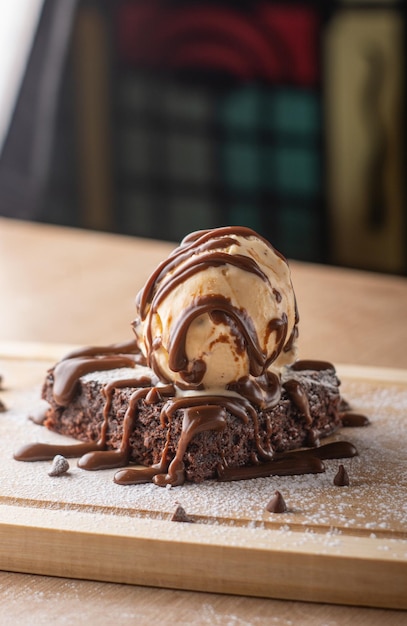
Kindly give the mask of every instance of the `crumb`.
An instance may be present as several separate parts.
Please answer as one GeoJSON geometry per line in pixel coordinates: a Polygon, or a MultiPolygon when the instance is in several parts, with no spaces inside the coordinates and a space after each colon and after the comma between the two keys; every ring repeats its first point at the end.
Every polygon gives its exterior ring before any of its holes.
{"type": "Polygon", "coordinates": [[[52,466],[49,472],[48,471],[49,476],[60,476],[68,472],[69,468],[69,463],[66,458],[61,455],[56,455],[53,460],[52,466]]]}
{"type": "Polygon", "coordinates": [[[178,504],[175,510],[170,519],[170,521],[179,522],[193,523],[194,521],[193,519],[189,517],[183,507],[179,504],[178,504]]]}

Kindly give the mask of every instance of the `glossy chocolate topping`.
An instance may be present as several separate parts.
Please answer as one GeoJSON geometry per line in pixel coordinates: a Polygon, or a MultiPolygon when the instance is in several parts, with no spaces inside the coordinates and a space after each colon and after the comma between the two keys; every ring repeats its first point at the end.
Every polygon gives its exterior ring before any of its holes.
{"type": "MultiPolygon", "coordinates": [[[[324,472],[323,459],[352,457],[357,454],[355,447],[348,442],[337,442],[310,449],[278,454],[262,446],[259,429],[258,412],[255,407],[280,397],[281,390],[276,376],[271,374],[261,380],[262,389],[256,381],[252,385],[248,379],[235,386],[240,396],[213,396],[209,395],[177,397],[174,385],[157,386],[153,376],[143,375],[116,380],[105,385],[103,389],[105,400],[101,433],[98,441],[77,443],[67,445],[34,443],[20,449],[15,455],[17,460],[32,461],[52,459],[56,454],[62,454],[67,458],[80,457],[78,464],[82,469],[93,470],[128,466],[130,450],[129,443],[133,427],[138,414],[138,402],[143,397],[148,404],[166,400],[161,410],[160,422],[166,428],[177,411],[183,411],[181,436],[177,444],[175,457],[168,457],[170,428],[167,441],[158,464],[143,468],[127,468],[116,473],[115,482],[124,485],[148,482],[152,480],[158,485],[181,485],[185,480],[183,458],[189,443],[196,434],[207,430],[222,431],[226,426],[226,411],[246,423],[252,420],[257,453],[257,464],[238,468],[222,467],[218,469],[218,481],[241,480],[263,476],[324,472]],[[124,419],[122,443],[117,450],[106,450],[106,440],[109,424],[109,414],[114,390],[122,387],[134,388],[124,419]]],[[[53,374],[59,400],[69,398],[84,370],[88,371],[89,359],[76,354],[72,357],[63,359],[55,368],[53,374]]],[[[292,379],[283,385],[303,416],[306,423],[310,423],[309,407],[303,390],[297,380],[292,379]]],[[[110,349],[108,355],[92,360],[94,371],[102,371],[111,366],[113,353],[110,349]]],[[[114,359],[115,368],[120,363],[127,368],[130,355],[124,360],[114,359]]]]}
{"type": "Polygon", "coordinates": [[[355,413],[351,411],[347,411],[341,414],[341,419],[343,427],[362,427],[366,426],[370,424],[370,422],[367,416],[355,413]]]}

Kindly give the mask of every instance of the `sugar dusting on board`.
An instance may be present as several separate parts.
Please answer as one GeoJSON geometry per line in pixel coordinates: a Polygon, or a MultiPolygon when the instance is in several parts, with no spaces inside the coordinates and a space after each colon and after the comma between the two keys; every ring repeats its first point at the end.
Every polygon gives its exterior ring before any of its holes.
{"type": "Polygon", "coordinates": [[[272,477],[227,483],[210,482],[163,489],[151,483],[124,487],[115,484],[112,479],[115,470],[92,472],[82,470],[72,461],[70,471],[55,480],[48,476],[52,462],[20,463],[11,458],[16,441],[59,441],[63,438],[37,426],[26,418],[38,398],[38,389],[20,393],[18,399],[0,419],[0,470],[2,478],[1,501],[6,504],[25,504],[28,500],[31,506],[54,509],[80,509],[116,515],[166,520],[178,503],[194,521],[224,528],[236,525],[251,531],[277,529],[283,536],[305,528],[309,536],[323,537],[326,545],[340,547],[342,534],[350,533],[363,536],[406,538],[407,516],[407,451],[401,443],[404,435],[407,410],[407,390],[400,386],[361,382],[344,382],[342,391],[355,409],[369,415],[372,424],[369,428],[344,431],[334,437],[338,440],[349,439],[358,447],[359,456],[352,459],[325,461],[326,473],[313,475],[272,477]],[[287,512],[273,515],[264,508],[277,489],[289,505],[287,512]],[[339,488],[333,483],[341,462],[350,479],[350,485],[339,488]]]}

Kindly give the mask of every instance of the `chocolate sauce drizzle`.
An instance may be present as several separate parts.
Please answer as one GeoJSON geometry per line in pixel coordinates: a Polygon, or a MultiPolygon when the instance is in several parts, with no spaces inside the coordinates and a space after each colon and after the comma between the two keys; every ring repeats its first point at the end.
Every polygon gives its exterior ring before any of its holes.
{"type": "MultiPolygon", "coordinates": [[[[138,413],[138,403],[142,398],[148,403],[164,402],[160,416],[161,426],[167,429],[167,440],[158,463],[149,467],[131,467],[118,471],[115,475],[115,482],[122,485],[137,484],[153,481],[156,485],[182,485],[185,480],[185,469],[183,459],[188,446],[197,433],[210,430],[221,432],[226,426],[226,411],[244,422],[252,421],[257,458],[252,466],[242,467],[218,467],[218,481],[243,480],[262,476],[319,473],[325,470],[322,460],[332,458],[345,458],[354,456],[358,453],[353,445],[347,442],[336,442],[313,448],[277,454],[270,448],[264,448],[259,428],[258,415],[253,404],[275,404],[280,398],[281,389],[276,375],[269,373],[260,382],[253,381],[252,387],[248,378],[235,386],[241,396],[226,396],[208,395],[176,397],[176,388],[170,384],[161,384],[152,376],[141,375],[112,381],[102,388],[105,399],[102,424],[99,439],[93,442],[81,442],[68,445],[36,443],[24,446],[13,455],[17,460],[26,461],[50,460],[57,454],[61,454],[67,458],[80,457],[78,464],[82,469],[93,470],[124,467],[130,463],[130,439],[138,413]],[[106,450],[112,397],[117,388],[134,388],[124,417],[122,441],[118,449],[106,450]],[[176,412],[183,411],[181,436],[177,444],[175,456],[170,457],[170,423],[176,412]]],[[[58,401],[69,401],[80,377],[86,371],[101,371],[111,368],[113,351],[104,357],[96,347],[93,351],[88,347],[82,357],[78,351],[71,357],[64,358],[55,368],[53,374],[58,401]]],[[[304,392],[296,380],[289,380],[283,386],[303,415],[306,425],[310,426],[312,422],[304,392]]],[[[115,367],[127,367],[137,359],[137,351],[133,357],[116,355],[114,359],[115,367]]],[[[297,370],[302,368],[299,362],[297,370]]]]}

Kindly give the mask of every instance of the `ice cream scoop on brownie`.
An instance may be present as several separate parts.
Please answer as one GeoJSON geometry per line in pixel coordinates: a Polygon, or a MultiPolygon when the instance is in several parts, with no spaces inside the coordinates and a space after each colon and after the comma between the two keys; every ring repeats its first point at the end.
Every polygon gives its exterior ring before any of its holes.
{"type": "Polygon", "coordinates": [[[66,446],[35,444],[27,446],[14,455],[23,461],[50,458],[57,453],[79,457],[78,465],[85,469],[120,468],[115,477],[116,482],[126,484],[153,481],[159,485],[180,485],[186,480],[198,482],[207,479],[231,479],[278,473],[323,472],[322,454],[300,455],[298,448],[316,448],[321,440],[341,426],[339,382],[332,364],[321,361],[297,361],[298,312],[287,260],[262,237],[246,227],[225,227],[190,234],[152,274],[136,298],[136,318],[132,324],[135,337],[123,344],[86,348],[69,354],[49,371],[43,389],[43,397],[50,403],[44,423],[51,430],[74,437],[79,442],[66,446]]]}

